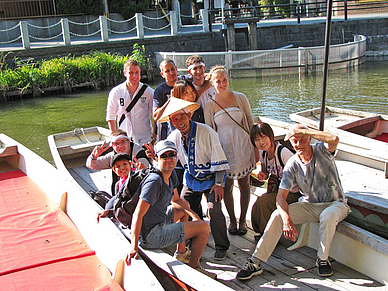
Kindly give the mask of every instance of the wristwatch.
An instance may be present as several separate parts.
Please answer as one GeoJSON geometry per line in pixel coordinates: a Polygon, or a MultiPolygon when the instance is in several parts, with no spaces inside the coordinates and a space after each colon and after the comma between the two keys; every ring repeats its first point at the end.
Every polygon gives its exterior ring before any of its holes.
{"type": "Polygon", "coordinates": [[[216,186],[220,186],[223,187],[223,183],[215,183],[216,186]]]}

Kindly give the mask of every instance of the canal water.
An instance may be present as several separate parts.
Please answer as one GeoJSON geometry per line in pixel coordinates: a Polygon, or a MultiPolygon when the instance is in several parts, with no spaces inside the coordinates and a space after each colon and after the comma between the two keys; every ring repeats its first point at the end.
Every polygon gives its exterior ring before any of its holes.
{"type": "MultiPolygon", "coordinates": [[[[48,147],[47,136],[51,134],[68,131],[78,128],[97,126],[107,127],[105,120],[106,101],[109,91],[101,91],[97,92],[84,92],[76,94],[17,101],[0,104],[0,132],[5,133],[34,151],[52,163],[52,158],[48,147]]],[[[254,115],[264,116],[284,121],[290,121],[289,114],[295,112],[315,107],[320,107],[320,101],[322,93],[322,75],[299,78],[299,75],[288,75],[262,78],[250,78],[232,79],[230,86],[232,90],[245,93],[249,98],[254,115]]],[[[330,71],[326,99],[326,105],[340,107],[349,109],[388,114],[388,62],[368,62],[352,71],[330,71]]],[[[150,84],[154,89],[162,81],[158,80],[155,84],[150,84]]]]}

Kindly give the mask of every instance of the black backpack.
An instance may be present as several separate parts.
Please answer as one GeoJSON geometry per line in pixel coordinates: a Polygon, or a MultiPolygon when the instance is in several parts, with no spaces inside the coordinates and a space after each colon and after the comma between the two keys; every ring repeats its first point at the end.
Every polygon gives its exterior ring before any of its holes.
{"type": "Polygon", "coordinates": [[[134,172],[128,177],[123,186],[119,189],[118,193],[109,200],[104,209],[110,210],[108,216],[113,217],[124,225],[129,228],[131,227],[132,217],[138,202],[141,188],[142,182],[146,176],[150,173],[156,173],[163,178],[162,173],[155,168],[151,167],[146,169],[138,170],[134,172]]]}

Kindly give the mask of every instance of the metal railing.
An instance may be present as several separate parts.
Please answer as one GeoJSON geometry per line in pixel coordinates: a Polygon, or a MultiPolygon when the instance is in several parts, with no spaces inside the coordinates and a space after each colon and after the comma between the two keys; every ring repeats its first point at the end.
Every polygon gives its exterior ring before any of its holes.
{"type": "Polygon", "coordinates": [[[0,1],[0,19],[11,18],[39,17],[46,16],[54,16],[58,14],[57,8],[54,0],[21,0],[19,1],[15,0],[12,1],[0,1]]]}
{"type": "Polygon", "coordinates": [[[155,18],[147,17],[139,13],[127,20],[121,21],[109,19],[105,16],[101,16],[91,21],[83,23],[72,21],[66,18],[62,19],[56,23],[46,26],[41,26],[35,25],[27,21],[21,21],[16,25],[10,28],[0,29],[0,45],[5,45],[21,41],[23,48],[27,49],[31,47],[31,43],[35,41],[43,41],[48,42],[53,40],[62,41],[64,45],[71,45],[71,41],[82,39],[86,41],[93,38],[93,41],[100,41],[107,42],[111,39],[125,34],[128,37],[143,39],[147,33],[153,35],[162,31],[168,35],[176,35],[178,31],[177,17],[175,12],[171,12],[164,16],[155,18]],[[100,38],[96,39],[97,34],[100,38]]]}
{"type": "MultiPolygon", "coordinates": [[[[218,52],[201,52],[200,54],[203,58],[208,69],[215,65],[224,65],[231,72],[242,71],[259,71],[263,75],[277,74],[273,71],[286,70],[291,73],[314,74],[323,66],[324,60],[324,46],[291,48],[288,46],[285,48],[270,50],[240,51],[218,52]]],[[[366,50],[366,37],[361,35],[356,35],[353,42],[344,43],[330,46],[329,63],[332,68],[342,68],[360,64],[364,61],[366,50]]],[[[168,58],[174,61],[180,72],[187,73],[186,60],[189,56],[198,53],[192,52],[156,52],[156,62],[160,63],[163,59],[168,58]]]]}

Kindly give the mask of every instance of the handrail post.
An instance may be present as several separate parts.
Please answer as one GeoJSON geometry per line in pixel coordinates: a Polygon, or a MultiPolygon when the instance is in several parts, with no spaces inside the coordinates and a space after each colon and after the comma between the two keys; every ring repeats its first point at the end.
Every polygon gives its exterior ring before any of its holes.
{"type": "Polygon", "coordinates": [[[107,21],[107,17],[104,15],[103,15],[99,17],[100,22],[101,38],[103,42],[108,42],[109,40],[108,30],[107,21]]]}
{"type": "Polygon", "coordinates": [[[301,16],[300,13],[301,15],[301,10],[300,3],[298,2],[296,7],[297,11],[297,14],[298,24],[300,24],[300,20],[301,16]]]}
{"type": "Polygon", "coordinates": [[[143,18],[142,13],[137,13],[135,14],[136,24],[137,36],[139,39],[143,39],[144,37],[144,31],[143,18]]]}
{"type": "Polygon", "coordinates": [[[225,53],[225,66],[230,77],[230,70],[231,70],[233,65],[232,64],[232,54],[230,49],[229,51],[225,53]]]}
{"type": "Polygon", "coordinates": [[[203,32],[205,32],[205,33],[210,31],[209,27],[209,23],[208,10],[206,9],[202,9],[201,8],[200,13],[202,20],[203,28],[203,32]]]}
{"type": "Polygon", "coordinates": [[[28,26],[26,21],[21,21],[19,22],[20,26],[20,30],[22,39],[23,48],[26,49],[30,49],[30,42],[28,30],[28,26]]]}
{"type": "Polygon", "coordinates": [[[67,18],[62,18],[61,20],[61,24],[62,30],[64,46],[65,45],[67,46],[71,44],[70,33],[69,27],[69,23],[67,18]]]}
{"type": "Polygon", "coordinates": [[[177,15],[176,11],[171,11],[170,14],[171,33],[172,36],[177,35],[178,31],[177,19],[177,15]]]}
{"type": "Polygon", "coordinates": [[[347,20],[348,18],[348,13],[347,0],[344,0],[344,19],[347,20]]]}

